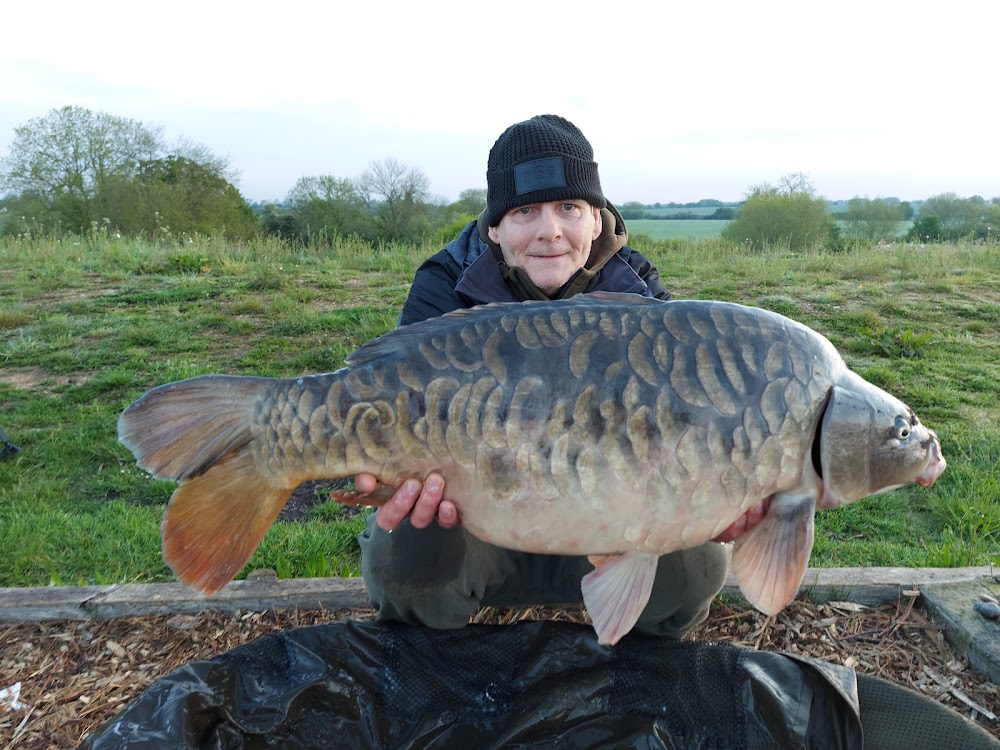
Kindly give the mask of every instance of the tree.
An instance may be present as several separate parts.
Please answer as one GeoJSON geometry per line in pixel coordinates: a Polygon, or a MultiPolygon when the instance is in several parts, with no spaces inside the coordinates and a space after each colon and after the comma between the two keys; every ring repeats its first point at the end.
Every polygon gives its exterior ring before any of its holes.
{"type": "Polygon", "coordinates": [[[410,167],[394,158],[390,158],[374,162],[353,184],[368,207],[380,238],[389,241],[418,241],[429,226],[429,207],[426,201],[429,191],[429,179],[422,171],[414,167],[410,167]]]}
{"type": "Polygon", "coordinates": [[[712,220],[733,220],[737,215],[736,208],[725,206],[718,208],[710,215],[704,217],[705,219],[712,220]]]}
{"type": "Polygon", "coordinates": [[[469,188],[462,191],[459,195],[458,200],[448,206],[449,212],[478,216],[486,208],[487,202],[487,192],[485,188],[469,188]]]}
{"type": "MultiPolygon", "coordinates": [[[[232,183],[236,176],[227,159],[213,155],[207,147],[182,138],[169,152],[163,145],[159,129],[150,129],[136,121],[69,105],[17,128],[10,153],[0,165],[0,185],[14,193],[12,207],[23,217],[27,229],[59,227],[82,232],[97,224],[110,224],[123,231],[154,233],[167,226],[173,234],[223,232],[241,239],[257,232],[258,224],[253,212],[232,183]]],[[[9,220],[2,229],[12,231],[9,220]]]]}
{"type": "Polygon", "coordinates": [[[73,230],[83,230],[99,218],[96,206],[99,194],[112,181],[131,180],[137,176],[140,164],[155,158],[161,149],[160,133],[134,120],[93,112],[78,105],[51,110],[45,117],[34,119],[17,128],[10,152],[0,165],[0,188],[38,200],[52,217],[73,230]]]}
{"type": "Polygon", "coordinates": [[[945,237],[945,233],[940,221],[937,216],[924,216],[915,220],[907,235],[907,239],[912,241],[927,242],[937,242],[942,241],[945,237]]]}
{"type": "Polygon", "coordinates": [[[236,188],[218,172],[225,161],[209,159],[207,165],[182,156],[170,155],[164,158],[143,162],[136,178],[109,182],[98,196],[101,207],[101,215],[124,232],[154,234],[165,230],[171,234],[210,234],[220,231],[233,238],[246,238],[258,232],[258,223],[252,209],[236,188]]]}
{"type": "Polygon", "coordinates": [[[286,197],[285,203],[293,223],[293,234],[305,243],[320,235],[337,236],[356,235],[370,239],[374,239],[375,227],[364,199],[349,179],[339,179],[332,175],[301,177],[286,197]]]}
{"type": "Polygon", "coordinates": [[[793,249],[799,249],[817,243],[827,241],[833,234],[835,225],[828,212],[824,198],[815,195],[814,189],[807,176],[801,173],[791,173],[781,178],[777,186],[766,183],[751,187],[738,215],[723,231],[722,236],[733,241],[747,243],[753,246],[786,244],[793,249]]]}
{"type": "Polygon", "coordinates": [[[645,205],[638,201],[629,201],[618,207],[623,219],[628,220],[640,220],[648,217],[645,205]]]}
{"type": "Polygon", "coordinates": [[[989,224],[989,213],[987,204],[981,197],[961,198],[954,193],[945,193],[930,197],[920,207],[919,218],[935,217],[939,220],[944,238],[952,241],[980,235],[979,228],[989,224]]]}
{"type": "Polygon", "coordinates": [[[856,196],[848,201],[848,208],[841,216],[846,236],[869,240],[873,242],[886,241],[895,238],[904,220],[904,207],[898,202],[892,203],[880,198],[870,199],[856,196]]]}

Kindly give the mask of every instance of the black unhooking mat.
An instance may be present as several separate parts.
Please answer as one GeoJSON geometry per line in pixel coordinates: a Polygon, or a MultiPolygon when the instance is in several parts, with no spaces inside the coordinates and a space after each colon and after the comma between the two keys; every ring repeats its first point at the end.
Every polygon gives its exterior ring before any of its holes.
{"type": "MultiPolygon", "coordinates": [[[[341,622],[297,629],[260,639],[211,660],[194,662],[157,681],[82,746],[88,750],[116,748],[210,748],[214,750],[270,748],[661,748],[681,750],[745,748],[862,748],[858,684],[853,670],[817,661],[711,643],[676,642],[631,633],[614,647],[599,646],[592,628],[571,623],[540,621],[501,626],[472,625],[457,631],[436,631],[404,624],[341,622]]],[[[917,715],[931,708],[932,724],[948,738],[964,727],[982,744],[957,743],[954,748],[997,747],[988,736],[943,707],[915,694],[917,715]]],[[[923,745],[889,728],[879,747],[942,748],[948,744],[923,745]]],[[[892,717],[892,701],[880,703],[893,721],[912,722],[915,716],[892,717]]],[[[882,696],[882,680],[862,685],[882,696]]]]}

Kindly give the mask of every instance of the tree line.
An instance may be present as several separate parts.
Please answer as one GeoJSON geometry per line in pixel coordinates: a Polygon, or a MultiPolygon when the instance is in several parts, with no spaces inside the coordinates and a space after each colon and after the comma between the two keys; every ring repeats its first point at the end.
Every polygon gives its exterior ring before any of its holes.
{"type": "MultiPolygon", "coordinates": [[[[168,145],[159,130],[128,119],[69,105],[17,127],[9,154],[0,161],[0,234],[59,232],[84,233],[97,228],[156,238],[219,234],[241,240],[266,232],[297,242],[313,243],[345,236],[356,236],[372,242],[417,242],[429,239],[443,246],[485,208],[486,190],[477,188],[464,191],[451,203],[431,197],[428,177],[419,169],[390,158],[375,162],[356,178],[321,175],[300,178],[282,202],[250,206],[233,183],[237,176],[227,161],[201,145],[184,139],[168,145]]],[[[961,197],[949,192],[924,200],[915,217],[911,205],[892,199],[852,197],[845,211],[833,216],[806,175],[795,173],[783,176],[776,184],[764,183],[751,187],[741,205],[733,206],[709,199],[687,204],[664,204],[671,208],[716,208],[711,216],[653,216],[636,200],[620,205],[623,218],[704,218],[729,220],[722,237],[748,245],[785,244],[797,248],[820,243],[834,248],[860,241],[875,243],[899,239],[911,218],[906,240],[925,242],[966,239],[994,242],[1000,225],[1000,198],[961,197]]]]}
{"type": "Polygon", "coordinates": [[[238,176],[226,160],[213,154],[207,147],[185,140],[167,145],[160,131],[136,121],[69,105],[19,126],[8,155],[0,161],[0,188],[6,195],[0,201],[0,234],[12,235],[59,231],[82,233],[105,228],[125,234],[155,237],[223,234],[228,238],[245,239],[265,232],[304,242],[351,235],[375,242],[415,242],[462,227],[485,209],[485,189],[466,189],[455,202],[447,203],[431,198],[426,174],[393,158],[373,162],[358,178],[348,179],[325,175],[300,178],[282,203],[250,206],[233,183],[238,176]]]}

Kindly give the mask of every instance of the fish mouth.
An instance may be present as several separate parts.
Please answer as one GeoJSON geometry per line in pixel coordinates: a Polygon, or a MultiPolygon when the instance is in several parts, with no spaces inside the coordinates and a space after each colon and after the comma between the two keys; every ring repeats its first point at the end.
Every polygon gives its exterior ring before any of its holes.
{"type": "Polygon", "coordinates": [[[941,453],[940,444],[936,435],[931,433],[932,437],[930,447],[930,456],[927,464],[922,472],[915,479],[916,483],[923,487],[928,488],[934,485],[936,480],[946,468],[947,464],[941,453]]]}

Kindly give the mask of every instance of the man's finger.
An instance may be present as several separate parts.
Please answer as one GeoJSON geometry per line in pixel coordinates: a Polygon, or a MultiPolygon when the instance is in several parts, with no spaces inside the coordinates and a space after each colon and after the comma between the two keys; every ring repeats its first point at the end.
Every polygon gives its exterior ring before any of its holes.
{"type": "Polygon", "coordinates": [[[371,494],[376,488],[378,484],[377,478],[373,474],[363,473],[355,476],[354,480],[356,489],[365,494],[371,494]]]}
{"type": "Polygon", "coordinates": [[[413,509],[421,490],[421,483],[416,480],[411,479],[404,482],[397,490],[389,501],[381,507],[376,515],[376,521],[381,528],[391,532],[413,509]]]}
{"type": "Polygon", "coordinates": [[[446,528],[452,528],[457,525],[459,520],[457,507],[450,500],[442,500],[438,510],[438,522],[441,527],[446,528]]]}
{"type": "Polygon", "coordinates": [[[442,499],[444,487],[443,478],[437,474],[431,474],[426,479],[410,516],[411,524],[416,528],[425,528],[436,518],[442,499]]]}

